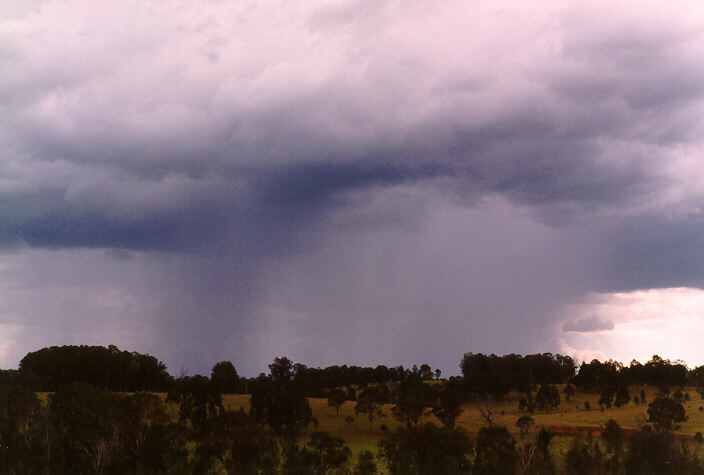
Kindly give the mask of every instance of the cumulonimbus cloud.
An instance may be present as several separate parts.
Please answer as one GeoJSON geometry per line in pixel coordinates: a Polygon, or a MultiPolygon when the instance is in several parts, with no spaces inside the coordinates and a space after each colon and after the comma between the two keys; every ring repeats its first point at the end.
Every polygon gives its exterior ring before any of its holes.
{"type": "MultiPolygon", "coordinates": [[[[301,312],[291,300],[273,302],[272,291],[301,257],[362,249],[385,245],[389,233],[425,232],[426,239],[405,241],[428,251],[437,238],[476,243],[457,250],[458,261],[475,263],[491,284],[465,276],[478,303],[466,318],[485,321],[497,341],[511,319],[539,320],[546,307],[521,317],[521,302],[534,302],[527,289],[507,290],[505,274],[491,272],[491,260],[512,266],[498,250],[515,257],[516,268],[528,275],[543,272],[546,285],[530,283],[557,303],[587,290],[612,291],[647,287],[702,286],[701,221],[704,78],[701,6],[683,3],[664,11],[657,2],[602,4],[598,2],[507,4],[500,2],[386,2],[346,1],[323,5],[313,2],[256,4],[208,2],[179,5],[126,2],[99,4],[79,0],[38,2],[6,12],[0,24],[0,241],[1,249],[114,250],[148,258],[194,258],[166,299],[207,280],[214,290],[199,292],[202,303],[220,293],[207,326],[218,334],[218,320],[256,320],[250,304],[272,315],[320,315],[336,312],[329,295],[369,295],[362,282],[397,282],[379,268],[317,296],[315,288],[328,288],[312,276],[328,273],[322,260],[310,259],[301,312]],[[463,209],[476,225],[428,220],[448,207],[463,209]],[[217,261],[224,284],[215,284],[206,264],[217,261]],[[465,236],[445,237],[443,229],[484,237],[473,241],[465,236]],[[498,218],[515,222],[509,230],[498,218]],[[441,228],[422,231],[429,222],[441,228]],[[554,256],[541,244],[553,244],[554,256]]],[[[463,289],[439,276],[430,298],[413,306],[399,296],[398,307],[447,315],[471,305],[459,298],[449,306],[443,288],[463,289]]],[[[382,290],[368,306],[352,302],[338,314],[390,312],[382,290]]],[[[408,265],[395,262],[397,273],[416,272],[434,264],[397,244],[408,265]]],[[[420,282],[410,280],[389,292],[393,295],[423,295],[420,282]]],[[[415,329],[432,334],[414,313],[415,329]]]]}

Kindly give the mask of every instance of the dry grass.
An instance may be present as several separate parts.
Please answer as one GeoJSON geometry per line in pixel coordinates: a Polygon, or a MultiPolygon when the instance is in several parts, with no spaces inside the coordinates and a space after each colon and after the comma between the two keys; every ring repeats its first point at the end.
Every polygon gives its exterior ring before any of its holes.
{"type": "MultiPolygon", "coordinates": [[[[637,405],[632,402],[619,408],[612,408],[601,411],[597,403],[599,394],[579,392],[567,402],[560,386],[561,404],[555,411],[537,411],[530,415],[534,418],[536,430],[544,426],[558,433],[551,443],[551,451],[559,464],[570,445],[574,434],[586,435],[590,430],[594,436],[598,436],[600,431],[609,419],[615,419],[623,428],[636,430],[647,421],[647,404],[657,396],[657,388],[645,387],[646,404],[637,405]],[[585,400],[590,402],[591,410],[584,409],[585,400]]],[[[318,429],[343,438],[350,447],[355,457],[364,449],[376,453],[378,441],[383,437],[382,424],[392,430],[400,424],[391,416],[391,405],[385,405],[383,410],[387,417],[375,419],[372,428],[363,414],[357,416],[354,412],[355,401],[348,401],[343,404],[337,416],[334,407],[329,407],[325,398],[310,398],[310,402],[314,417],[318,420],[318,429]],[[345,422],[346,417],[354,418],[352,422],[345,422]]],[[[480,413],[480,408],[491,410],[495,424],[506,426],[518,440],[519,431],[515,424],[518,418],[527,413],[518,409],[519,394],[511,394],[502,403],[474,401],[467,404],[456,425],[465,429],[472,438],[487,423],[480,413]]],[[[704,432],[704,411],[698,411],[698,406],[704,406],[704,402],[693,388],[685,388],[692,400],[684,403],[688,419],[677,432],[686,437],[699,431],[704,432]]],[[[249,395],[224,395],[224,404],[233,409],[249,408],[249,395]]],[[[433,415],[423,417],[423,422],[440,423],[433,415]]],[[[309,427],[301,438],[305,440],[315,428],[309,427]]],[[[640,388],[632,387],[630,391],[632,395],[640,395],[640,388]]]]}

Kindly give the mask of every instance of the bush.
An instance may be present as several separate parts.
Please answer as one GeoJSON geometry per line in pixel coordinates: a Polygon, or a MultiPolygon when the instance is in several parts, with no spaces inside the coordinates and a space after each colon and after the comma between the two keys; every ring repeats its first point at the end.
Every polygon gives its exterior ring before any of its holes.
{"type": "Polygon", "coordinates": [[[375,475],[377,471],[373,453],[367,450],[363,450],[360,454],[356,465],[354,471],[354,475],[375,475]]]}
{"type": "Polygon", "coordinates": [[[685,410],[681,403],[673,399],[665,397],[657,397],[649,406],[647,412],[649,417],[648,422],[654,423],[655,429],[659,432],[670,432],[678,428],[676,423],[686,421],[685,410]]]}
{"type": "Polygon", "coordinates": [[[427,423],[422,426],[414,427],[400,427],[386,435],[379,443],[379,455],[385,460],[390,473],[395,474],[420,473],[454,473],[458,474],[470,472],[470,464],[468,457],[472,448],[472,442],[466,434],[464,430],[446,427],[438,427],[431,423],[427,423]]]}
{"type": "Polygon", "coordinates": [[[476,455],[474,463],[474,472],[479,473],[512,473],[516,461],[517,455],[515,447],[515,441],[505,426],[490,426],[481,428],[477,435],[476,442],[476,455]]]}

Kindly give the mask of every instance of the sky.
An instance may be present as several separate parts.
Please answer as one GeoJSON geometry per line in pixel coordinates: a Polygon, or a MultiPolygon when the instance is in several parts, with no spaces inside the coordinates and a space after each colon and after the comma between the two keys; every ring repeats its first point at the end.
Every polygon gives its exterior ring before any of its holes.
{"type": "Polygon", "coordinates": [[[158,356],[173,374],[208,374],[214,363],[230,359],[242,375],[255,376],[281,354],[310,366],[427,364],[455,375],[463,353],[562,353],[581,359],[647,360],[654,354],[696,365],[704,363],[699,341],[704,332],[704,6],[701,2],[500,1],[346,0],[323,1],[129,0],[114,2],[30,0],[0,3],[0,368],[15,368],[26,353],[46,346],[72,344],[109,345],[158,356]]]}

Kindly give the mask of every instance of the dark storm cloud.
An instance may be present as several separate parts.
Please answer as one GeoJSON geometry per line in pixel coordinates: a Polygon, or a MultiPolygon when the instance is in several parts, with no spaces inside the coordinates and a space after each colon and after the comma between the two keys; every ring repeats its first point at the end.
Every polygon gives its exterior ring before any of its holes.
{"type": "Polygon", "coordinates": [[[607,264],[600,281],[594,283],[596,290],[620,291],[664,287],[691,287],[704,288],[704,275],[702,271],[704,264],[704,219],[698,215],[681,217],[671,217],[655,216],[624,219],[603,229],[604,237],[598,242],[607,264]]]}
{"type": "Polygon", "coordinates": [[[613,330],[615,325],[614,325],[613,321],[595,314],[591,316],[578,319],[566,322],[563,326],[563,331],[568,332],[572,332],[587,333],[592,332],[613,330]]]}
{"type": "Polygon", "coordinates": [[[433,163],[421,164],[417,167],[395,164],[375,163],[371,161],[340,164],[322,163],[304,164],[285,167],[272,173],[265,179],[259,199],[263,206],[315,209],[319,207],[324,207],[345,191],[363,189],[375,186],[392,186],[404,183],[433,178],[449,172],[440,165],[433,163]]]}
{"type": "MultiPolygon", "coordinates": [[[[252,101],[251,105],[216,104],[208,94],[194,96],[191,83],[177,76],[164,97],[149,98],[130,123],[131,108],[140,104],[129,97],[123,111],[117,97],[98,103],[86,102],[95,92],[86,88],[79,68],[64,82],[42,84],[21,109],[8,111],[18,120],[10,122],[16,133],[9,139],[15,149],[36,160],[65,160],[157,182],[178,174],[203,181],[214,176],[248,184],[251,202],[235,205],[244,208],[255,202],[264,216],[270,203],[280,211],[281,200],[292,203],[292,219],[306,215],[294,205],[298,202],[323,206],[344,191],[375,185],[382,186],[443,175],[456,181],[452,191],[508,194],[515,203],[535,206],[547,222],[555,223],[600,211],[605,206],[630,206],[648,193],[662,189],[664,178],[652,168],[670,152],[660,147],[676,146],[700,127],[683,104],[701,96],[704,68],[680,52],[693,35],[665,28],[648,31],[591,31],[589,15],[577,29],[568,9],[559,18],[565,23],[553,33],[561,35],[563,46],[522,71],[493,72],[495,82],[508,81],[507,87],[485,81],[467,94],[445,87],[442,95],[423,91],[426,82],[434,92],[454,74],[455,82],[463,76],[440,67],[436,77],[428,77],[420,57],[406,69],[397,68],[402,58],[392,56],[395,50],[365,53],[369,66],[353,80],[334,74],[305,89],[293,79],[282,101],[252,101]],[[37,113],[49,96],[54,103],[73,114],[48,117],[37,113]],[[484,113],[478,106],[483,95],[491,101],[496,96],[497,110],[484,113]],[[523,86],[538,79],[542,88],[521,93],[523,86]],[[500,97],[520,95],[515,104],[500,97]],[[380,96],[389,87],[393,94],[380,96]],[[134,128],[144,121],[145,130],[134,128]]],[[[130,234],[144,233],[144,248],[158,247],[159,237],[151,230],[162,228],[165,248],[186,237],[173,237],[193,227],[210,206],[224,221],[231,218],[233,201],[242,197],[224,193],[220,199],[201,204],[202,197],[195,194],[177,217],[156,206],[152,217],[111,228],[100,222],[112,220],[86,204],[60,206],[62,199],[53,200],[46,214],[62,214],[44,228],[29,233],[29,245],[51,245],[50,229],[57,229],[57,246],[71,246],[70,231],[76,232],[76,245],[140,247],[140,240],[130,238],[130,234]]],[[[336,18],[332,25],[345,24],[367,8],[351,4],[332,15],[331,11],[312,12],[314,18],[336,18]]],[[[218,227],[214,220],[201,224],[201,229],[218,227]]],[[[26,87],[10,81],[10,90],[26,87]]],[[[372,20],[362,14],[360,26],[372,20]]],[[[473,82],[474,74],[467,74],[463,81],[473,82]]]]}
{"type": "MultiPolygon", "coordinates": [[[[199,352],[198,342],[235,332],[233,346],[266,340],[284,322],[300,321],[312,333],[331,335],[351,320],[382,333],[393,327],[369,322],[387,315],[415,345],[387,356],[420,354],[437,339],[449,338],[460,348],[460,329],[471,344],[487,344],[486,351],[528,351],[526,333],[538,340],[554,320],[551,312],[580,293],[668,286],[702,286],[699,204],[704,194],[699,184],[704,80],[702,29],[686,5],[665,12],[655,3],[640,8],[584,2],[559,6],[539,3],[508,7],[488,2],[444,4],[351,1],[334,4],[238,5],[199,2],[183,8],[119,4],[104,9],[78,2],[41,2],[11,11],[0,25],[0,236],[3,249],[110,250],[103,271],[114,265],[149,284],[129,290],[147,301],[146,288],[158,295],[160,306],[145,310],[156,327],[167,326],[180,351],[199,352]],[[156,285],[158,271],[139,272],[147,258],[157,259],[164,275],[180,277],[156,285]],[[481,277],[467,276],[453,263],[462,262],[481,277]],[[397,278],[426,272],[435,279],[397,278]],[[447,329],[432,328],[433,321],[448,322],[447,329]],[[376,265],[396,252],[386,269],[376,265]]],[[[301,329],[291,327],[262,347],[283,344],[301,329]]],[[[305,350],[312,360],[335,349],[305,350]]],[[[397,347],[379,336],[379,345],[397,347]]]]}

